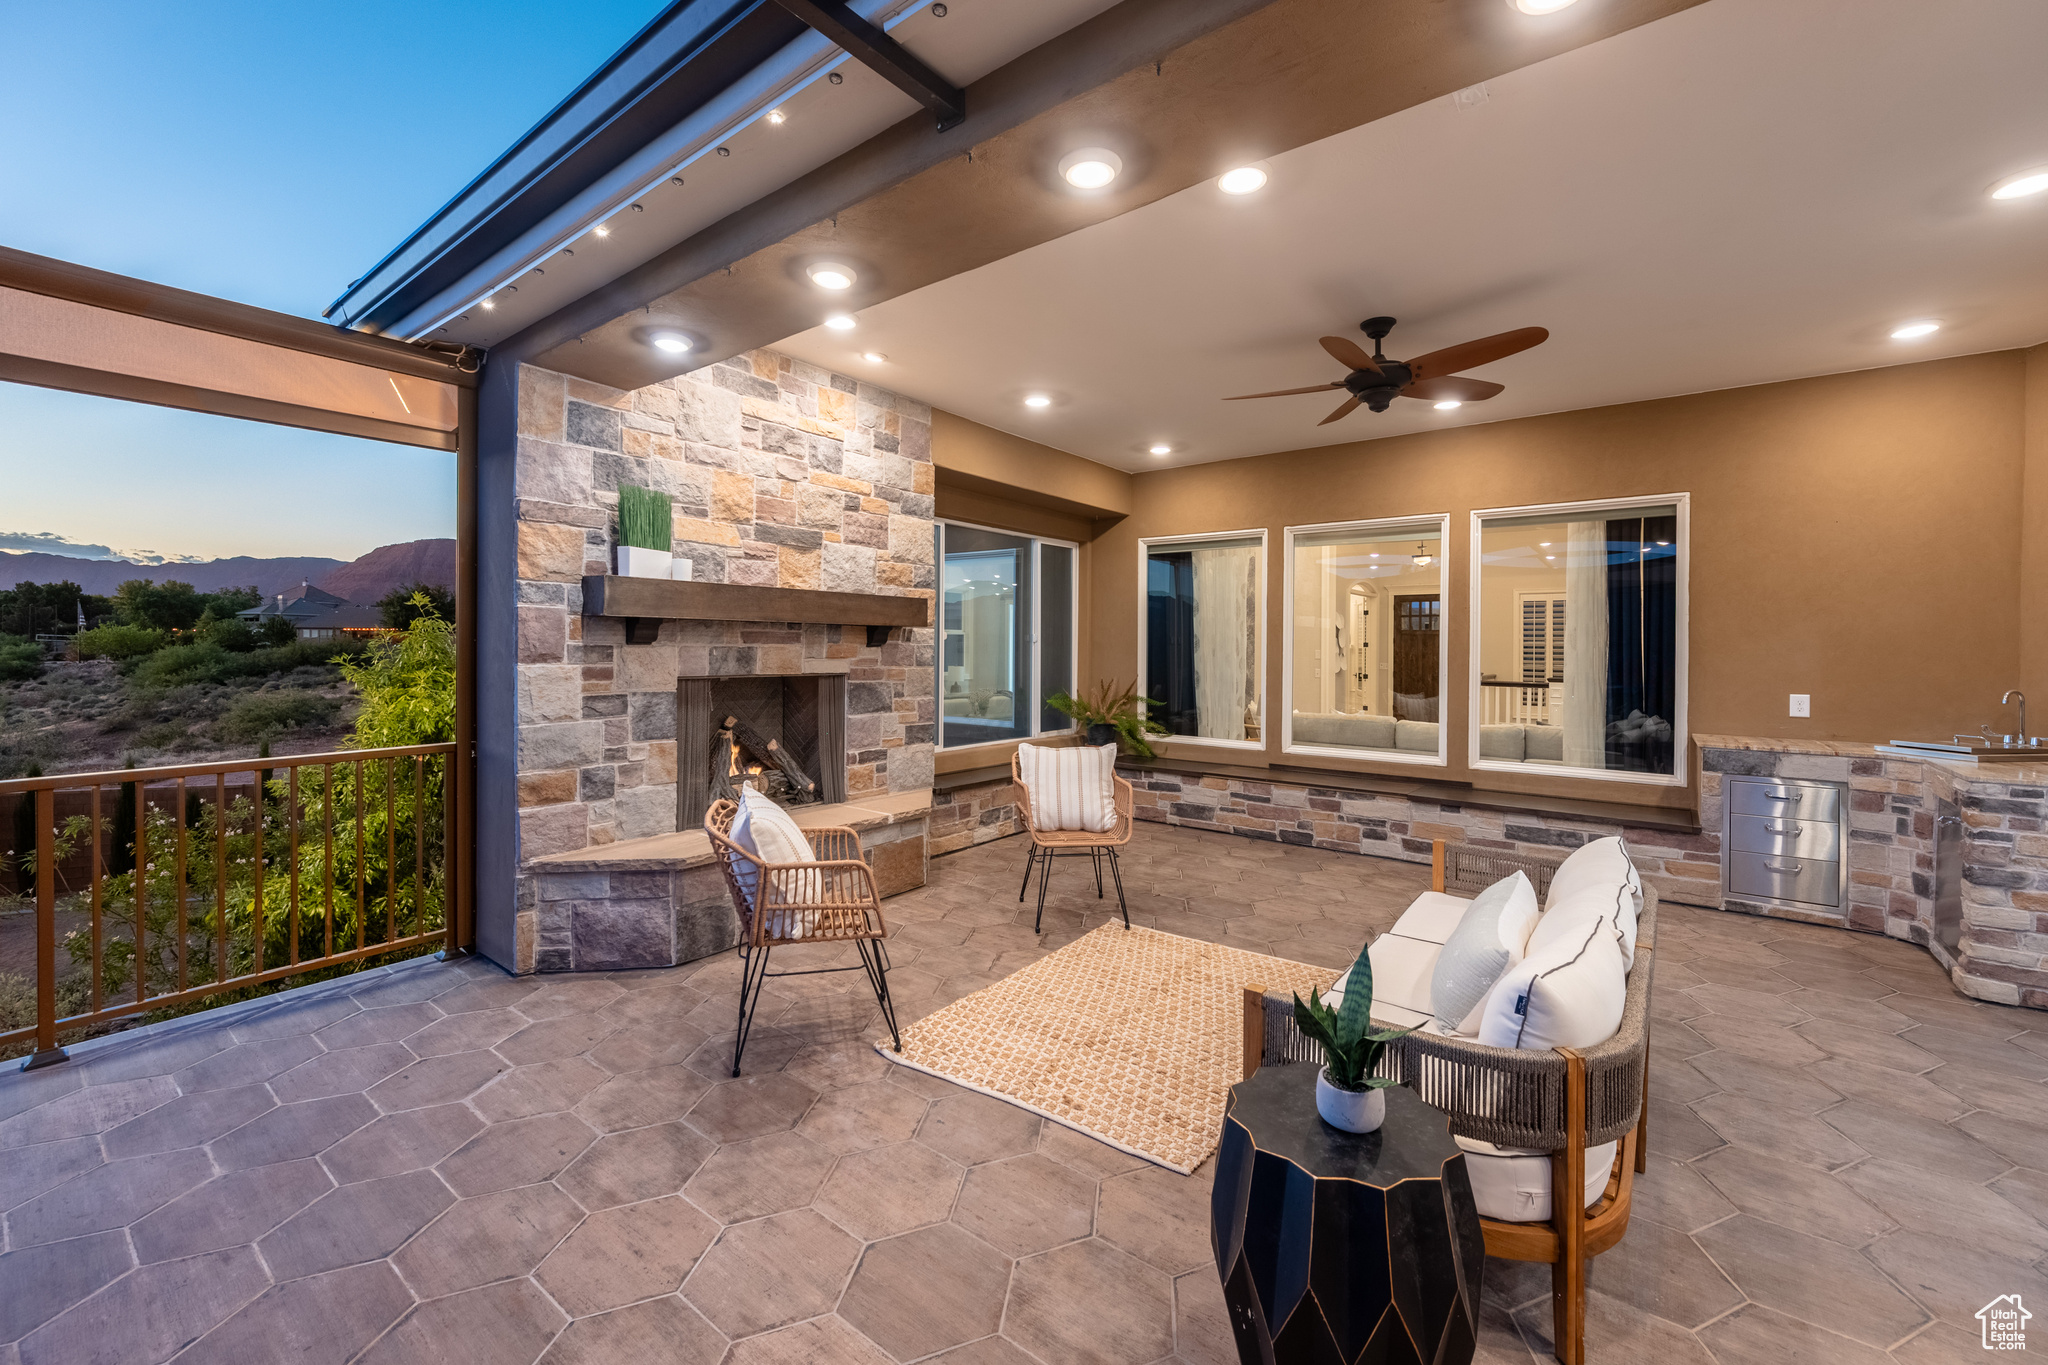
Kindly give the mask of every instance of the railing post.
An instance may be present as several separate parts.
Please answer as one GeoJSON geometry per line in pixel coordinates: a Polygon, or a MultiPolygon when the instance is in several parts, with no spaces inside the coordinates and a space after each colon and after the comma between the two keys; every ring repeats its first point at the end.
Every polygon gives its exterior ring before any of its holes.
{"type": "Polygon", "coordinates": [[[46,787],[33,793],[35,821],[36,867],[35,947],[37,980],[37,1044],[35,1053],[23,1064],[22,1071],[31,1070],[68,1060],[66,1052],[57,1045],[56,1023],[55,790],[46,787]]]}

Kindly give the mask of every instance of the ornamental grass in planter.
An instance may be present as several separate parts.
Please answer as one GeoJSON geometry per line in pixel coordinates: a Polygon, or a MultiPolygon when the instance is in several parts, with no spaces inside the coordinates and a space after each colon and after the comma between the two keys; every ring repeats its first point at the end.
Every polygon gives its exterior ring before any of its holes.
{"type": "Polygon", "coordinates": [[[619,496],[616,571],[620,576],[666,578],[672,576],[672,502],[668,494],[632,485],[620,485],[619,496]]]}

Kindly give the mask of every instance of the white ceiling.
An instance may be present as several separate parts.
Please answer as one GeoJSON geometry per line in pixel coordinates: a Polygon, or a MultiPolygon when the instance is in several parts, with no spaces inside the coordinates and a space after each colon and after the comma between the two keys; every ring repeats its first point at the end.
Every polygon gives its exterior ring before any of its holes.
{"type": "Polygon", "coordinates": [[[1705,4],[1487,83],[1482,103],[1447,97],[1273,158],[1268,187],[1240,200],[1205,185],[864,311],[855,332],[807,331],[778,345],[786,353],[879,383],[964,416],[1129,471],[2034,344],[2048,337],[2048,196],[1993,204],[1987,187],[2048,157],[2048,5],[2029,0],[1711,0],[1705,4]],[[1341,379],[1314,339],[1383,312],[1401,319],[1386,352],[1397,359],[1522,325],[1550,328],[1545,345],[1471,373],[1508,385],[1504,395],[1445,414],[1412,399],[1317,428],[1342,394],[1221,403],[1222,396],[1341,379]],[[1895,324],[1939,318],[1944,330],[1915,344],[1888,340],[1895,324]],[[1054,395],[1050,409],[1023,408],[1030,391],[1054,395]],[[1158,440],[1176,448],[1165,459],[1145,453],[1158,440]]]}

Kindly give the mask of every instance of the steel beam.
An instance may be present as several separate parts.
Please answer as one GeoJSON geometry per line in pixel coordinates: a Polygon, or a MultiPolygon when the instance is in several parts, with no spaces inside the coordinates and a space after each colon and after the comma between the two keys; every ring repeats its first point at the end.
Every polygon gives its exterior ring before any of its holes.
{"type": "Polygon", "coordinates": [[[966,118],[966,92],[948,82],[879,27],[852,10],[843,0],[774,0],[781,7],[932,111],[937,117],[937,131],[945,132],[959,125],[966,118]]]}

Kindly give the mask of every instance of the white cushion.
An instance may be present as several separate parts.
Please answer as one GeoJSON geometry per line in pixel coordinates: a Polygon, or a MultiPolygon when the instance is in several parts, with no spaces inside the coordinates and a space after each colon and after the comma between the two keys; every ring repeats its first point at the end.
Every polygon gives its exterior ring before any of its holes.
{"type": "Polygon", "coordinates": [[[1622,838],[1611,836],[1589,842],[1570,854],[1554,875],[1545,902],[1546,912],[1593,888],[1608,889],[1616,925],[1624,942],[1624,959],[1632,965],[1642,898],[1642,881],[1622,838]]]}
{"type": "Polygon", "coordinates": [[[1531,935],[1528,956],[1505,972],[1489,995],[1478,1029],[1478,1041],[1493,1046],[1545,1051],[1554,1047],[1588,1048],[1613,1036],[1621,1020],[1625,998],[1627,969],[1612,922],[1604,917],[1578,918],[1574,925],[1539,944],[1542,922],[1531,935]]]}
{"type": "Polygon", "coordinates": [[[1518,762],[1524,760],[1526,748],[1523,726],[1514,724],[1480,725],[1480,758],[1518,762]]]}
{"type": "MultiPolygon", "coordinates": [[[[758,856],[762,864],[801,864],[815,861],[815,855],[805,835],[787,811],[749,785],[742,788],[740,812],[734,820],[732,841],[758,856]]],[[[772,906],[804,903],[818,898],[821,882],[817,872],[799,874],[792,888],[774,887],[765,927],[771,935],[788,938],[801,938],[806,928],[802,915],[795,913],[774,914],[772,906]]],[[[759,869],[741,860],[739,879],[750,906],[761,910],[758,893],[759,869]]]]}
{"type": "Polygon", "coordinates": [[[1396,722],[1395,730],[1395,746],[1398,750],[1434,753],[1439,749],[1439,722],[1403,719],[1396,722]]]}
{"type": "Polygon", "coordinates": [[[1384,933],[1369,948],[1369,959],[1372,966],[1374,999],[1428,1016],[1431,1012],[1430,984],[1441,945],[1384,933]]]}
{"type": "Polygon", "coordinates": [[[1033,823],[1040,829],[1106,833],[1118,823],[1114,797],[1114,770],[1118,745],[1051,747],[1026,743],[1019,746],[1019,772],[1028,795],[1033,823]]]}
{"type": "MultiPolygon", "coordinates": [[[[1507,1222],[1534,1223],[1551,1221],[1552,1213],[1552,1163],[1549,1155],[1528,1149],[1508,1148],[1461,1136],[1454,1139],[1467,1154],[1466,1165],[1479,1215],[1507,1222]]],[[[1617,1153],[1617,1143],[1610,1142],[1586,1149],[1584,1203],[1587,1208],[1596,1203],[1606,1188],[1617,1153]]]]}
{"type": "Polygon", "coordinates": [[[1296,744],[1377,748],[1387,749],[1395,747],[1395,721],[1393,717],[1372,714],[1310,713],[1296,711],[1293,716],[1292,739],[1296,744]]]}
{"type": "Polygon", "coordinates": [[[1520,961],[1538,915],[1536,892],[1525,873],[1517,870],[1477,895],[1441,951],[1432,973],[1431,1005],[1440,1032],[1469,1037],[1475,1035],[1492,986],[1516,962],[1520,961]]]}
{"type": "Polygon", "coordinates": [[[1430,891],[1419,894],[1389,932],[1395,935],[1441,944],[1447,942],[1471,905],[1471,900],[1439,892],[1430,891]]]}
{"type": "Polygon", "coordinates": [[[1523,737],[1526,761],[1562,763],[1564,733],[1562,726],[1546,725],[1533,725],[1525,727],[1523,737]]]}

